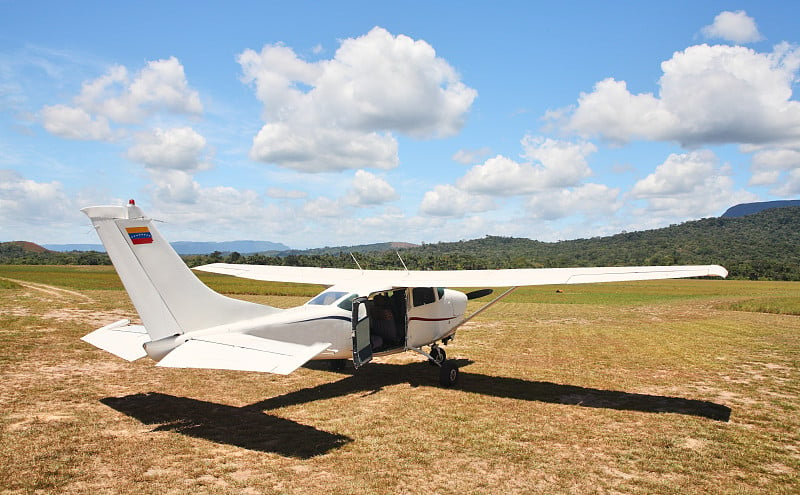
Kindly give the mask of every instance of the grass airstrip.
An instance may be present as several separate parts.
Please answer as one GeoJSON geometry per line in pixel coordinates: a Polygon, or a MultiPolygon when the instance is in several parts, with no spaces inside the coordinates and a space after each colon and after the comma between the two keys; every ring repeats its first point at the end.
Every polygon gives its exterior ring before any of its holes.
{"type": "MultiPolygon", "coordinates": [[[[800,283],[686,280],[521,289],[459,330],[446,351],[461,364],[460,385],[452,389],[438,388],[438,373],[413,352],[391,356],[357,371],[330,372],[323,363],[311,364],[286,377],[255,373],[157,368],[149,359],[128,363],[78,340],[87,332],[122,318],[137,319],[131,303],[111,267],[36,267],[0,266],[0,493],[345,493],[364,494],[441,493],[474,494],[503,493],[799,493],[800,481],[800,283]]],[[[276,285],[202,275],[207,284],[233,296],[283,307],[301,304],[320,287],[276,285]]]]}

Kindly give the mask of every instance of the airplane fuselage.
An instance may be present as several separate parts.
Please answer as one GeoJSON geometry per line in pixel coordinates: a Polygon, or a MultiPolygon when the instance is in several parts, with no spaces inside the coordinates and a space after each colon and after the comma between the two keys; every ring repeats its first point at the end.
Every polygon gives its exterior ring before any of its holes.
{"type": "Polygon", "coordinates": [[[162,344],[150,344],[148,354],[157,361],[171,349],[191,339],[202,338],[204,334],[243,333],[258,337],[308,345],[320,342],[330,342],[329,347],[312,359],[318,360],[352,359],[354,355],[354,333],[359,327],[371,337],[371,351],[377,356],[392,354],[433,344],[452,336],[464,317],[468,297],[460,291],[437,288],[400,288],[363,294],[358,291],[349,291],[334,287],[324,291],[302,306],[287,309],[268,315],[171,337],[162,344]],[[363,299],[358,308],[354,322],[353,304],[356,299],[363,299]],[[385,309],[380,308],[378,303],[382,299],[388,302],[385,309]]]}

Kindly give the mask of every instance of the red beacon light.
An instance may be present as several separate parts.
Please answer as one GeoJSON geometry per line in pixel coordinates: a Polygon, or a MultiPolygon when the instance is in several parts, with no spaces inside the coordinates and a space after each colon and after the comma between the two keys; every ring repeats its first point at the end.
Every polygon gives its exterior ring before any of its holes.
{"type": "Polygon", "coordinates": [[[135,206],[135,200],[133,199],[129,199],[128,205],[129,204],[131,206],[135,206]]]}

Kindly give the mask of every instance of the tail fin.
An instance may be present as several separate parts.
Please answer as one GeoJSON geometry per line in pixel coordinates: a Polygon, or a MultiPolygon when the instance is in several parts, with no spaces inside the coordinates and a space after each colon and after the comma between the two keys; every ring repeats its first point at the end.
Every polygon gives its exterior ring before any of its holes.
{"type": "Polygon", "coordinates": [[[81,210],[90,218],[150,337],[153,341],[166,337],[212,327],[239,320],[272,314],[281,310],[264,305],[229,298],[215,292],[203,284],[191,271],[170,245],[163,238],[148,217],[132,202],[127,206],[104,206],[88,207],[81,210]]]}

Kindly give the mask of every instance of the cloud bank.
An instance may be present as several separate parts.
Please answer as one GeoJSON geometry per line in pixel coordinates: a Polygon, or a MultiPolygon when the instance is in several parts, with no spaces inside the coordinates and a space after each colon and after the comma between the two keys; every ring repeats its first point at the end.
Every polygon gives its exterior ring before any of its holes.
{"type": "Polygon", "coordinates": [[[237,59],[243,70],[242,81],[255,87],[257,97],[263,104],[264,125],[255,137],[250,153],[252,159],[304,172],[320,172],[367,168],[391,169],[399,165],[398,146],[394,133],[425,139],[452,136],[460,130],[478,92],[462,83],[458,74],[428,43],[402,35],[395,36],[382,28],[376,27],[363,36],[343,40],[333,58],[314,62],[303,61],[292,49],[280,44],[265,45],[259,53],[248,48],[237,59]]]}

